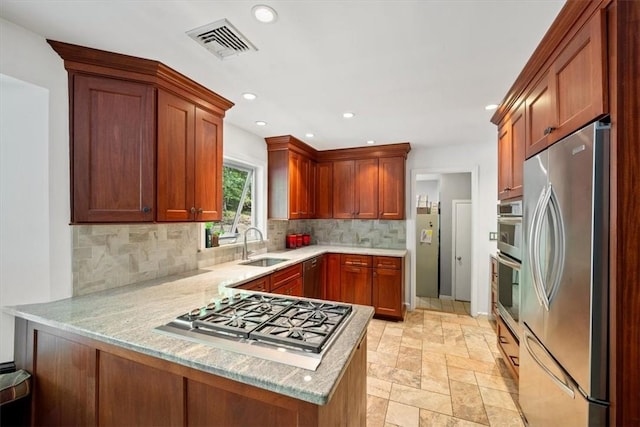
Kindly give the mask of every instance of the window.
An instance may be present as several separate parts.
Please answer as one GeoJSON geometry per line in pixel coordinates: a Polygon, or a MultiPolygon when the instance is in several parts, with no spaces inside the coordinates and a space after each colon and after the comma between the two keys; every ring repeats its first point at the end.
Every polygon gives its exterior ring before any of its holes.
{"type": "Polygon", "coordinates": [[[210,227],[220,235],[219,240],[221,244],[236,242],[239,236],[243,235],[245,230],[249,227],[255,226],[256,220],[256,215],[253,202],[254,192],[255,168],[237,163],[225,160],[223,166],[223,218],[221,222],[213,223],[207,223],[206,227],[210,227]]]}

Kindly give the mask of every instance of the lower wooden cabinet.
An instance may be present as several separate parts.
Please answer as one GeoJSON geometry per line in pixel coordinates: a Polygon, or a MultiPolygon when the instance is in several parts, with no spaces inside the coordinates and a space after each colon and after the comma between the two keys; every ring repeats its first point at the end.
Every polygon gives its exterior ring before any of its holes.
{"type": "Polygon", "coordinates": [[[272,293],[285,295],[292,296],[303,296],[303,286],[301,276],[296,278],[288,281],[278,287],[271,290],[272,293]]]}
{"type": "Polygon", "coordinates": [[[326,256],[325,268],[326,270],[324,275],[325,279],[323,286],[323,291],[324,299],[335,301],[342,301],[341,292],[341,261],[340,254],[327,254],[326,256]]]}
{"type": "Polygon", "coordinates": [[[387,257],[383,257],[375,256],[373,263],[374,267],[372,281],[372,301],[376,315],[398,319],[402,319],[404,312],[404,280],[403,273],[404,271],[403,258],[387,257]]]}
{"type": "Polygon", "coordinates": [[[271,289],[271,275],[267,275],[243,284],[234,287],[237,289],[242,289],[263,292],[269,292],[271,289]]]}
{"type": "Polygon", "coordinates": [[[120,347],[21,319],[16,319],[16,342],[21,350],[17,352],[16,364],[32,373],[34,387],[31,394],[31,417],[29,425],[66,426],[278,426],[288,427],[303,426],[321,426],[330,427],[338,425],[366,426],[366,395],[367,343],[365,335],[354,351],[350,361],[328,404],[318,405],[242,383],[120,347]]]}
{"type": "Polygon", "coordinates": [[[519,340],[513,335],[511,331],[506,325],[499,315],[497,318],[497,344],[506,364],[510,369],[516,379],[519,377],[519,340]]]}
{"type": "Polygon", "coordinates": [[[372,305],[372,272],[371,268],[365,267],[358,267],[347,265],[342,265],[341,270],[341,302],[365,305],[372,305]]]}

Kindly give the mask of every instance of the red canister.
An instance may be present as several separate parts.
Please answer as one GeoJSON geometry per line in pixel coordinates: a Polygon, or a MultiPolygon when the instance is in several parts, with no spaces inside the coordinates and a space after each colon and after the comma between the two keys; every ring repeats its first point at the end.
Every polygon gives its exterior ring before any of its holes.
{"type": "Polygon", "coordinates": [[[297,241],[296,236],[295,234],[290,234],[286,236],[286,244],[287,248],[295,249],[297,247],[297,243],[295,242],[297,241]]]}
{"type": "Polygon", "coordinates": [[[303,245],[303,235],[301,234],[297,234],[296,237],[296,247],[302,247],[303,245]]]}
{"type": "Polygon", "coordinates": [[[306,246],[310,245],[311,238],[309,234],[303,234],[303,245],[306,246]]]}

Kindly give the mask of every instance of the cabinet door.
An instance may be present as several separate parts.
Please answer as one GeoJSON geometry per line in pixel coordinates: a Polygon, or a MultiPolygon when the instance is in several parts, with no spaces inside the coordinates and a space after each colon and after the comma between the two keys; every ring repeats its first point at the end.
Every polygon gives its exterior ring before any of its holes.
{"type": "Polygon", "coordinates": [[[315,218],[322,219],[333,218],[333,162],[320,162],[317,166],[316,197],[316,207],[315,218]]]}
{"type": "Polygon", "coordinates": [[[526,135],[525,108],[523,103],[514,113],[510,120],[511,134],[511,177],[509,197],[522,197],[523,193],[523,170],[525,158],[525,139],[526,135]]]}
{"type": "Polygon", "coordinates": [[[293,279],[286,282],[280,286],[276,288],[271,290],[271,293],[292,296],[303,296],[303,290],[302,277],[297,278],[293,279]]]}
{"type": "Polygon", "coordinates": [[[298,177],[297,192],[298,210],[300,218],[309,218],[309,197],[310,193],[309,191],[310,181],[309,177],[310,169],[310,161],[305,155],[298,155],[298,177]]]}
{"type": "Polygon", "coordinates": [[[378,315],[400,318],[403,313],[402,288],[404,285],[402,282],[402,273],[400,270],[384,268],[376,268],[373,272],[373,305],[375,309],[375,313],[378,315]]]}
{"type": "Polygon", "coordinates": [[[526,148],[525,150],[527,159],[544,149],[549,145],[549,135],[557,126],[554,81],[547,72],[535,86],[526,98],[526,148]]]}
{"type": "Polygon", "coordinates": [[[302,217],[300,209],[300,203],[299,196],[300,192],[299,188],[301,179],[300,176],[300,154],[290,151],[289,154],[288,182],[289,202],[289,208],[288,219],[301,219],[302,217]]]}
{"type": "Polygon", "coordinates": [[[328,254],[326,257],[325,269],[326,269],[325,275],[324,298],[331,301],[344,301],[341,296],[341,261],[340,254],[328,254]]]}
{"type": "Polygon", "coordinates": [[[155,103],[153,86],[106,78],[75,75],[73,81],[72,167],[71,171],[72,193],[71,221],[75,223],[90,222],[136,222],[153,221],[155,200],[154,175],[155,103]]]}
{"type": "Polygon", "coordinates": [[[263,292],[270,292],[271,275],[267,275],[262,277],[240,285],[234,287],[237,289],[242,289],[263,292]]]}
{"type": "Polygon", "coordinates": [[[378,159],[367,159],[365,160],[357,160],[355,163],[355,189],[354,193],[355,197],[355,218],[362,219],[378,219],[378,159]]]}
{"type": "Polygon", "coordinates": [[[343,265],[341,269],[341,298],[343,302],[365,305],[372,305],[372,285],[371,281],[372,277],[372,270],[369,268],[343,265]]]}
{"type": "Polygon", "coordinates": [[[158,190],[157,201],[158,205],[157,220],[162,221],[189,221],[194,219],[196,211],[194,188],[194,175],[193,170],[195,162],[195,105],[179,97],[163,91],[158,91],[158,157],[157,174],[158,190]]]}
{"type": "Polygon", "coordinates": [[[310,160],[309,161],[308,183],[307,186],[308,210],[308,218],[316,218],[317,212],[317,199],[316,195],[317,183],[317,162],[310,160]]]}
{"type": "Polygon", "coordinates": [[[354,182],[355,170],[355,161],[351,160],[337,161],[333,163],[333,218],[340,219],[350,219],[354,217],[355,213],[355,191],[356,183],[354,182]]]}
{"type": "Polygon", "coordinates": [[[606,81],[603,77],[605,60],[603,53],[603,28],[602,11],[598,11],[594,16],[576,35],[552,64],[556,89],[557,121],[557,129],[552,132],[550,140],[554,142],[582,127],[605,112],[606,81]]]}
{"type": "Polygon", "coordinates": [[[195,164],[192,170],[195,176],[195,193],[196,221],[218,221],[222,219],[222,165],[223,161],[222,122],[221,118],[199,108],[196,108],[195,123],[195,164]]]}
{"type": "Polygon", "coordinates": [[[378,189],[379,219],[392,220],[404,219],[405,204],[404,200],[405,192],[405,159],[402,157],[390,157],[386,158],[380,158],[378,162],[378,189]]]}
{"type": "Polygon", "coordinates": [[[510,187],[512,179],[511,175],[512,171],[512,148],[511,127],[508,119],[498,130],[498,198],[501,200],[509,198],[510,187]]]}

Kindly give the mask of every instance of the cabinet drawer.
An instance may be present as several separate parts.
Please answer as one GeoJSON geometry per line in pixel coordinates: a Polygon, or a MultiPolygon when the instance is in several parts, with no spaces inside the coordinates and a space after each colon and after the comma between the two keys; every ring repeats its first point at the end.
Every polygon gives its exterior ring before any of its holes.
{"type": "Polygon", "coordinates": [[[302,264],[300,263],[276,272],[272,274],[271,279],[271,289],[272,291],[289,281],[297,278],[301,278],[302,274],[302,264]]]}
{"type": "Polygon", "coordinates": [[[395,257],[377,256],[373,256],[373,264],[375,268],[379,268],[394,269],[398,270],[401,269],[402,258],[395,257]]]}
{"type": "Polygon", "coordinates": [[[263,292],[269,292],[271,287],[270,285],[271,281],[271,276],[265,276],[260,278],[259,278],[243,284],[239,285],[234,288],[238,289],[242,289],[263,292]]]}
{"type": "Polygon", "coordinates": [[[272,293],[285,295],[292,296],[302,296],[303,289],[302,284],[302,277],[298,277],[291,280],[285,282],[276,288],[272,289],[272,293]]]}
{"type": "Polygon", "coordinates": [[[497,344],[503,355],[508,366],[510,366],[517,378],[519,374],[519,344],[517,339],[513,335],[504,322],[501,317],[498,316],[497,321],[497,344]]]}
{"type": "Polygon", "coordinates": [[[344,265],[364,267],[371,267],[372,261],[372,257],[367,255],[342,254],[341,257],[341,264],[344,265]]]}

